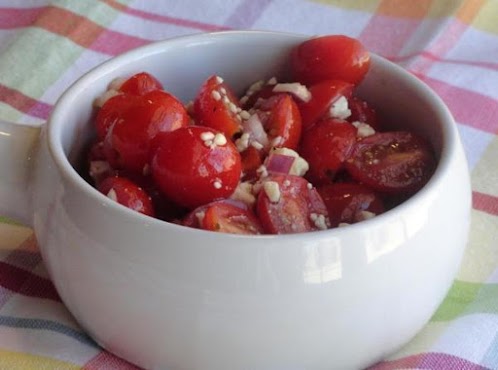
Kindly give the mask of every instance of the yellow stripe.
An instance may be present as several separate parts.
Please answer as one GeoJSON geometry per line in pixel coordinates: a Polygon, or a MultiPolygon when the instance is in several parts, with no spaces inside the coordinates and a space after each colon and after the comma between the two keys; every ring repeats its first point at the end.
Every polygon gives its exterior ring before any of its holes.
{"type": "Polygon", "coordinates": [[[380,0],[357,0],[353,1],[349,0],[314,0],[314,2],[321,3],[327,5],[333,6],[350,9],[360,10],[368,12],[374,12],[377,8],[380,0]]]}
{"type": "Polygon", "coordinates": [[[29,354],[0,350],[0,369],[19,370],[80,370],[81,366],[58,360],[56,360],[40,356],[29,354]]]}
{"type": "Polygon", "coordinates": [[[415,1],[397,0],[383,0],[377,9],[377,13],[385,16],[403,18],[412,18],[419,19],[424,18],[427,14],[431,5],[432,0],[419,0],[415,1]]]}
{"type": "Polygon", "coordinates": [[[498,24],[497,20],[498,8],[498,1],[492,0],[493,1],[488,1],[483,5],[475,18],[472,23],[473,26],[478,29],[495,34],[498,34],[498,24]]]}

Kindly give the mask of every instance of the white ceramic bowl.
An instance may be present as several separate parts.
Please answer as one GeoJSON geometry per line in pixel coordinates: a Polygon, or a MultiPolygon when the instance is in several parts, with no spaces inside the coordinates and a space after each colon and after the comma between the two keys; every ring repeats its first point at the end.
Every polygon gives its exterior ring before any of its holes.
{"type": "MultiPolygon", "coordinates": [[[[116,204],[85,183],[72,166],[89,137],[92,102],[114,78],[145,70],[158,77],[167,89],[186,101],[193,98],[202,81],[210,74],[219,74],[238,90],[257,80],[279,74],[291,48],[308,37],[281,33],[244,31],[203,34],[177,38],[149,45],[112,59],[83,76],[62,96],[41,135],[33,167],[23,167],[10,177],[20,190],[27,185],[26,176],[32,176],[31,197],[32,217],[18,209],[17,216],[33,224],[48,271],[64,302],[84,329],[101,345],[118,355],[145,368],[175,370],[239,370],[346,369],[361,368],[380,360],[410,340],[430,318],[446,294],[457,271],[467,239],[470,207],[470,187],[465,158],[453,118],[441,100],[425,85],[402,69],[375,55],[371,69],[360,88],[361,95],[380,111],[388,114],[402,128],[413,130],[429,138],[435,149],[439,163],[429,183],[413,197],[398,207],[374,218],[345,228],[293,235],[271,236],[238,236],[185,228],[141,215],[116,204]]],[[[2,124],[0,130],[12,134],[0,140],[0,152],[5,153],[22,136],[34,129],[2,124]]],[[[4,210],[13,208],[4,190],[4,210]]]]}

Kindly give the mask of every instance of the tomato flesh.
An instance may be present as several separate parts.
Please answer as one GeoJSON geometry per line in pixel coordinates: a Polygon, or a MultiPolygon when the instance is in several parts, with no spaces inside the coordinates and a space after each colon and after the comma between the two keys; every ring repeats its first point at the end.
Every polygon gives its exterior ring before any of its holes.
{"type": "Polygon", "coordinates": [[[234,191],[238,184],[241,173],[241,158],[234,145],[228,140],[222,145],[208,146],[207,134],[214,137],[219,133],[207,127],[195,126],[191,126],[160,134],[151,163],[152,174],[155,181],[160,190],[170,199],[179,205],[191,209],[215,200],[229,197],[234,191]]]}
{"type": "Polygon", "coordinates": [[[152,201],[149,195],[139,186],[130,180],[123,177],[112,176],[107,178],[101,182],[98,188],[99,191],[120,204],[137,212],[153,217],[155,216],[152,201]]]}
{"type": "Polygon", "coordinates": [[[303,134],[300,153],[302,157],[308,161],[310,169],[306,175],[315,185],[331,182],[335,176],[343,167],[356,141],[357,129],[352,125],[346,121],[335,119],[327,119],[318,122],[303,134]]]}
{"type": "Polygon", "coordinates": [[[240,105],[238,99],[229,86],[217,76],[212,76],[205,81],[195,99],[193,109],[195,118],[198,125],[209,127],[225,134],[227,138],[233,138],[235,134],[241,131],[240,121],[237,115],[240,105]]]}
{"type": "Polygon", "coordinates": [[[309,87],[309,90],[311,94],[311,99],[307,102],[299,102],[298,104],[302,119],[303,130],[305,130],[309,128],[320,119],[328,116],[328,112],[332,104],[342,96],[347,98],[352,94],[353,85],[344,81],[336,80],[327,80],[316,83],[309,87]]]}
{"type": "Polygon", "coordinates": [[[414,192],[423,186],[434,172],[435,162],[430,145],[421,138],[411,132],[400,131],[398,132],[389,132],[377,133],[356,143],[349,158],[346,163],[346,168],[353,178],[381,192],[394,193],[414,192]]]}
{"type": "Polygon", "coordinates": [[[206,230],[236,234],[244,234],[249,235],[262,234],[264,231],[259,221],[253,213],[247,207],[237,206],[229,202],[218,202],[207,207],[202,218],[201,227],[206,230]]]}
{"type": "Polygon", "coordinates": [[[339,79],[357,85],[364,77],[369,70],[370,62],[370,54],[358,40],[342,35],[328,35],[310,39],[300,44],[294,48],[291,54],[291,68],[293,79],[306,85],[310,85],[321,81],[333,79],[339,79]]]}
{"type": "Polygon", "coordinates": [[[292,175],[272,174],[263,181],[277,184],[280,195],[278,201],[272,200],[264,189],[264,184],[258,195],[256,206],[256,212],[266,232],[273,234],[283,234],[305,232],[319,230],[328,227],[328,216],[326,206],[315,188],[309,188],[308,183],[304,178],[292,175]],[[322,224],[312,219],[315,217],[322,217],[322,224]]]}
{"type": "Polygon", "coordinates": [[[364,220],[363,211],[371,212],[373,216],[384,212],[384,206],[381,197],[372,190],[365,186],[357,183],[335,183],[322,186],[317,189],[323,200],[327,208],[331,225],[332,227],[336,227],[341,223],[355,223],[364,220]]]}

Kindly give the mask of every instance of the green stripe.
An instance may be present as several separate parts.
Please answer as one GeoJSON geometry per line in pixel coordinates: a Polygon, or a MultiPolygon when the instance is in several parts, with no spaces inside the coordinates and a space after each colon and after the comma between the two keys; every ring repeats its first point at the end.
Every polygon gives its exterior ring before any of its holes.
{"type": "Polygon", "coordinates": [[[10,225],[23,226],[23,225],[9,218],[2,216],[0,216],[0,223],[8,224],[10,225]]]}
{"type": "Polygon", "coordinates": [[[498,314],[498,284],[491,284],[475,283],[456,280],[453,285],[444,301],[433,316],[431,321],[447,321],[452,320],[460,316],[475,313],[487,313],[498,314]]]}

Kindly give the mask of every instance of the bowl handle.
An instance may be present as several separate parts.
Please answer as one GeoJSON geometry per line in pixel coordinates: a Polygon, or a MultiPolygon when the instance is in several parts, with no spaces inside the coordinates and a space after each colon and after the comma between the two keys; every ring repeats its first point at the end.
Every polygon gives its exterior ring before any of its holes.
{"type": "Polygon", "coordinates": [[[31,195],[31,190],[33,161],[40,135],[40,127],[0,121],[0,216],[8,217],[27,225],[31,226],[32,222],[31,195]]]}

